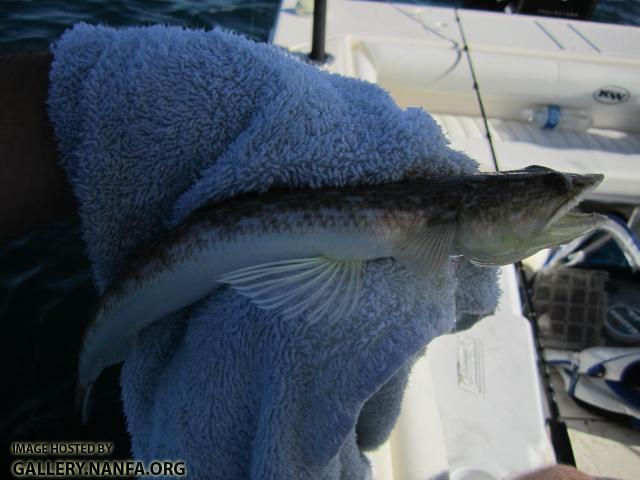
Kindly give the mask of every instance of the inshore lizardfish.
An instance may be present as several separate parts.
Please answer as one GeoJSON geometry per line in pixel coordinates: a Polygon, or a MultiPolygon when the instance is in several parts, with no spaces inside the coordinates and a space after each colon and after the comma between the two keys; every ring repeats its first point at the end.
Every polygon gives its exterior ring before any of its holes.
{"type": "Polygon", "coordinates": [[[479,265],[496,266],[516,262],[544,248],[566,242],[595,228],[603,219],[598,215],[569,212],[604,178],[597,174],[581,175],[557,172],[543,167],[532,166],[523,170],[492,174],[479,174],[354,187],[275,191],[230,199],[199,210],[176,228],[165,233],[161,239],[134,256],[103,296],[96,315],[85,336],[79,362],[79,390],[83,398],[83,417],[86,421],[88,392],[103,369],[124,359],[143,328],[163,317],[203,298],[224,285],[228,285],[259,307],[290,318],[305,317],[305,321],[340,321],[355,309],[360,293],[363,261],[391,257],[419,275],[428,276],[439,270],[450,256],[462,256],[479,265]]]}

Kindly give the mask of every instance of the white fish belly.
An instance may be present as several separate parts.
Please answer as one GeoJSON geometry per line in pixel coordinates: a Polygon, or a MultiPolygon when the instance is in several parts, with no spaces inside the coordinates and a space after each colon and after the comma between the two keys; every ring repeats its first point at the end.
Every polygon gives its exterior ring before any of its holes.
{"type": "Polygon", "coordinates": [[[122,295],[113,299],[108,307],[102,310],[92,331],[87,335],[80,363],[80,381],[86,385],[92,383],[104,368],[124,359],[138,332],[155,321],[203,298],[221,286],[219,279],[225,274],[243,268],[270,262],[324,256],[338,260],[360,259],[365,260],[390,256],[391,246],[376,240],[375,236],[354,229],[338,230],[310,228],[294,232],[285,232],[237,237],[226,241],[205,241],[200,244],[207,246],[195,248],[191,252],[187,243],[175,247],[169,256],[177,259],[159,271],[150,271],[142,280],[130,281],[128,285],[124,285],[122,295]]]}

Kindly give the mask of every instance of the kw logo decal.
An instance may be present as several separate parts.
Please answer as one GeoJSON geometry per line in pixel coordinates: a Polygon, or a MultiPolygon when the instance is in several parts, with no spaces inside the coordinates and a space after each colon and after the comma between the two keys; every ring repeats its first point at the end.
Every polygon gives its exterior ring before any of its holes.
{"type": "Polygon", "coordinates": [[[628,100],[630,96],[630,92],[626,89],[621,87],[613,86],[606,86],[600,88],[593,93],[594,100],[600,103],[607,104],[619,104],[624,102],[628,100]]]}

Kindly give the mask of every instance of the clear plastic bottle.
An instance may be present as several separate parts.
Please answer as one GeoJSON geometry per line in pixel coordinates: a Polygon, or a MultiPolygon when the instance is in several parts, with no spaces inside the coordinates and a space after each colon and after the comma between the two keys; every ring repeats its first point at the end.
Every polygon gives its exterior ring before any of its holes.
{"type": "Polygon", "coordinates": [[[545,129],[557,129],[577,131],[585,131],[593,124],[593,120],[587,111],[583,110],[561,107],[557,105],[547,105],[523,110],[521,115],[524,120],[545,129]]]}

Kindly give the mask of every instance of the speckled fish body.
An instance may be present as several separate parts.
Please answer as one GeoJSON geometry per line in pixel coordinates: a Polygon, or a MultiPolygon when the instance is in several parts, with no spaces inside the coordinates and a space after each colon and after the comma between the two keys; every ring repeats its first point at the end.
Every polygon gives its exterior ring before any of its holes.
{"type": "Polygon", "coordinates": [[[602,176],[564,174],[540,167],[530,167],[524,170],[499,174],[481,174],[380,185],[293,191],[275,191],[232,199],[201,209],[154,244],[137,253],[103,296],[96,317],[86,333],[80,357],[79,382],[83,391],[87,392],[104,367],[125,359],[140,330],[157,320],[199,300],[226,283],[262,308],[290,317],[305,316],[317,319],[349,315],[357,302],[362,261],[392,256],[418,274],[429,275],[438,270],[451,255],[463,255],[480,265],[499,265],[516,261],[542,248],[562,242],[584,233],[597,225],[598,217],[566,213],[602,180],[602,176]]]}

